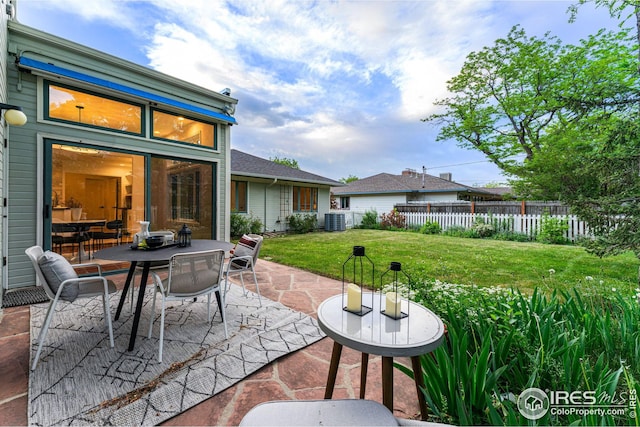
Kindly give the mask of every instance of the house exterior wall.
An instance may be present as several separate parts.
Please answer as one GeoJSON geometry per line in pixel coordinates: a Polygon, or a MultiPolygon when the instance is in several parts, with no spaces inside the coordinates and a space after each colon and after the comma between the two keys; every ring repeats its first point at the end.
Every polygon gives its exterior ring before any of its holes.
{"type": "MultiPolygon", "coordinates": [[[[8,17],[6,13],[2,13],[6,10],[7,1],[3,0],[0,3],[0,64],[7,64],[7,25],[8,17]]],[[[0,260],[4,259],[5,253],[4,249],[5,245],[5,228],[6,224],[5,220],[6,210],[3,203],[0,203],[0,260]]],[[[5,177],[4,144],[0,144],[0,201],[6,197],[5,177]]],[[[7,103],[7,82],[6,67],[0,65],[0,102],[7,103]]],[[[0,263],[0,269],[2,269],[2,274],[0,274],[0,314],[2,311],[2,305],[5,286],[7,285],[6,278],[6,267],[0,263]]],[[[4,120],[2,117],[0,129],[0,141],[4,141],[8,133],[4,125],[4,120]]]]}
{"type": "MultiPolygon", "coordinates": [[[[385,213],[391,212],[396,204],[402,204],[416,202],[433,202],[454,201],[458,200],[457,192],[444,192],[440,193],[405,193],[383,194],[361,195],[349,195],[350,206],[349,210],[354,212],[363,213],[367,211],[375,210],[379,215],[385,213]]],[[[346,195],[338,197],[348,197],[346,195]]]]}
{"type": "Polygon", "coordinates": [[[324,227],[324,214],[330,212],[330,187],[326,186],[322,187],[305,183],[285,182],[255,178],[252,180],[245,177],[237,176],[232,176],[232,180],[244,181],[248,180],[247,191],[247,211],[245,215],[260,219],[263,225],[263,230],[269,232],[283,232],[288,230],[288,224],[286,219],[289,215],[296,214],[293,210],[293,198],[292,194],[294,186],[310,186],[318,188],[318,212],[310,212],[318,215],[318,227],[324,227]]]}
{"type": "MultiPolygon", "coordinates": [[[[29,121],[25,126],[12,128],[8,151],[8,233],[3,237],[7,240],[8,276],[9,288],[34,285],[34,272],[24,252],[31,245],[42,244],[44,216],[43,177],[43,153],[44,139],[87,143],[111,150],[117,149],[143,154],[154,154],[186,160],[206,161],[216,165],[214,237],[222,239],[229,239],[228,198],[228,162],[230,139],[229,124],[218,123],[217,149],[213,150],[195,145],[175,143],[58,123],[45,120],[43,114],[43,78],[39,71],[23,72],[18,69],[13,57],[28,51],[29,57],[149,93],[209,109],[220,108],[224,105],[212,92],[85,47],[67,41],[11,21],[8,26],[9,48],[10,57],[7,62],[9,102],[23,107],[29,121]]],[[[65,78],[56,81],[108,95],[109,91],[65,78]]],[[[117,97],[143,103],[150,118],[150,102],[114,91],[117,97]]],[[[213,121],[208,117],[203,119],[213,121]]]]}
{"type": "Polygon", "coordinates": [[[408,195],[407,202],[437,202],[454,201],[458,200],[458,196],[456,192],[443,192],[441,193],[419,193],[415,196],[412,194],[408,195]]]}
{"type": "Polygon", "coordinates": [[[351,211],[363,213],[367,211],[375,210],[379,215],[391,212],[396,204],[401,203],[406,203],[406,194],[391,194],[389,195],[374,195],[350,196],[350,209],[351,211]]]}

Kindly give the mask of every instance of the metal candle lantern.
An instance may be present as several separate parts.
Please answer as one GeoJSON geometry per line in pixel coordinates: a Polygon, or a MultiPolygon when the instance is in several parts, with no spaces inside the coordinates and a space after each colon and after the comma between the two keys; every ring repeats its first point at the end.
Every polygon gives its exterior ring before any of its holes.
{"type": "Polygon", "coordinates": [[[342,300],[343,310],[362,316],[372,311],[373,303],[373,292],[370,292],[371,300],[369,306],[363,305],[363,299],[364,272],[363,257],[367,260],[371,266],[371,286],[374,282],[374,274],[375,268],[373,263],[365,254],[365,248],[362,246],[354,246],[352,254],[349,257],[343,264],[342,291],[342,300]],[[347,264],[352,263],[352,280],[348,285],[345,281],[347,264]],[[345,294],[348,302],[345,305],[345,294]]]}
{"type": "Polygon", "coordinates": [[[192,232],[190,228],[185,224],[184,224],[180,230],[178,232],[178,246],[181,247],[186,247],[191,246],[191,238],[192,232]]]}
{"type": "Polygon", "coordinates": [[[410,304],[407,307],[407,312],[402,312],[401,307],[402,296],[398,290],[398,273],[400,272],[407,278],[407,293],[406,298],[408,301],[411,281],[409,276],[402,270],[400,262],[391,262],[389,268],[381,275],[381,290],[385,276],[389,271],[393,272],[392,291],[384,294],[380,292],[380,300],[381,313],[393,319],[401,319],[407,317],[410,304]]]}

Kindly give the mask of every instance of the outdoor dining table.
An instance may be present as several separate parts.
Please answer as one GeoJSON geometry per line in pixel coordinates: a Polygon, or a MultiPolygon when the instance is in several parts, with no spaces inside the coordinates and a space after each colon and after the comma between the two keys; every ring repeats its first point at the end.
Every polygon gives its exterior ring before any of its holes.
{"type": "Polygon", "coordinates": [[[176,254],[221,249],[225,251],[230,251],[234,246],[233,244],[225,241],[200,239],[195,239],[191,241],[191,246],[181,247],[175,244],[168,245],[155,249],[135,249],[130,245],[120,245],[107,248],[100,250],[94,253],[94,258],[119,261],[126,261],[131,262],[124,287],[119,302],[114,321],[118,320],[138,263],[142,263],[143,267],[130,338],[128,351],[132,351],[134,348],[144,297],[147,282],[151,264],[159,262],[169,262],[170,258],[176,254]]]}

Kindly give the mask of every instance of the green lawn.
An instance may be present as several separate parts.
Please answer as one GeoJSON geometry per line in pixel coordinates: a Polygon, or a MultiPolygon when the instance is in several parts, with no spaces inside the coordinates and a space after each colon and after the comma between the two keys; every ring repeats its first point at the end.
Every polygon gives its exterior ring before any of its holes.
{"type": "Polygon", "coordinates": [[[391,261],[401,262],[405,272],[413,278],[428,278],[450,283],[514,287],[527,292],[538,286],[545,290],[593,287],[606,291],[615,288],[620,292],[633,294],[637,288],[638,260],[632,253],[602,259],[587,253],[582,247],[499,241],[487,239],[474,239],[414,233],[373,230],[348,230],[344,232],[319,232],[301,235],[290,235],[265,239],[259,257],[338,279],[342,279],[342,266],[351,253],[354,245],[364,246],[367,255],[375,265],[378,285],[380,274],[387,269],[391,261]]]}

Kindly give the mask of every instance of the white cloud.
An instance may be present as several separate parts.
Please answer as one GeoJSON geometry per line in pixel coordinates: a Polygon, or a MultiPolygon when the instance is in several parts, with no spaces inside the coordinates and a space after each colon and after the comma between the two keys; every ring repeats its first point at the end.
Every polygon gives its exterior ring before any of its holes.
{"type": "MultiPolygon", "coordinates": [[[[468,53],[493,44],[497,38],[505,36],[513,25],[521,23],[528,33],[540,35],[547,30],[563,32],[574,38],[576,33],[588,34],[606,12],[595,13],[586,7],[578,14],[578,23],[570,25],[564,12],[571,1],[501,1],[479,0],[352,1],[242,0],[160,0],[136,1],[110,0],[36,0],[20,3],[22,9],[34,6],[64,10],[73,17],[110,23],[115,29],[124,28],[136,36],[134,50],[142,43],[151,67],[213,90],[230,87],[239,101],[236,116],[241,124],[233,129],[233,147],[267,158],[275,153],[297,159],[303,168],[333,178],[354,174],[362,177],[384,171],[395,173],[406,167],[434,166],[482,160],[482,155],[457,149],[454,143],[433,143],[438,130],[418,120],[432,112],[434,100],[446,96],[446,81],[457,74],[468,53]]],[[[454,178],[499,176],[496,167],[463,168],[454,178]]]]}

